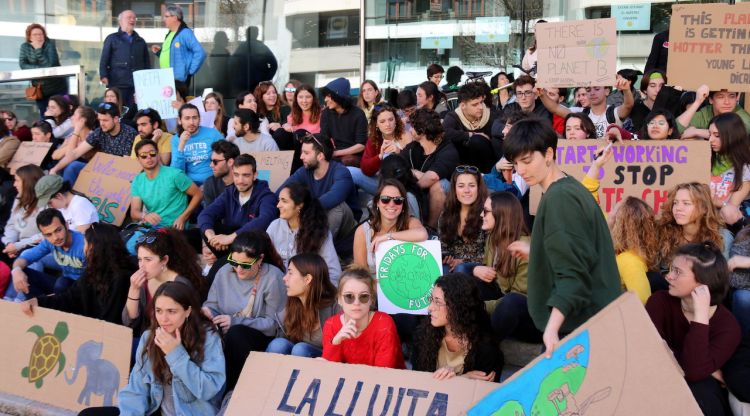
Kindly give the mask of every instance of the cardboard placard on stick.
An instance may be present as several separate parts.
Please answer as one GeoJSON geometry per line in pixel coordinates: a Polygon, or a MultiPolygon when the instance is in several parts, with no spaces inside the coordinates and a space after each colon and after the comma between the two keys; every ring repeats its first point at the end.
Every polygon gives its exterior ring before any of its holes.
{"type": "Polygon", "coordinates": [[[231,397],[226,416],[278,415],[297,414],[314,415],[456,415],[463,414],[482,397],[497,387],[496,383],[472,380],[461,377],[444,380],[435,380],[431,373],[328,362],[324,360],[257,352],[252,352],[243,367],[235,392],[242,392],[231,397]]]}
{"type": "Polygon", "coordinates": [[[442,257],[440,241],[435,240],[429,240],[416,243],[397,241],[387,241],[379,244],[375,254],[377,280],[378,310],[390,314],[401,313],[426,315],[429,304],[429,300],[434,283],[442,274],[442,257]]]}
{"type": "Polygon", "coordinates": [[[740,3],[733,5],[717,3],[713,4],[673,4],[670,22],[669,37],[669,58],[667,66],[667,74],[670,85],[678,85],[690,90],[695,90],[702,84],[707,84],[711,90],[750,91],[750,3],[740,3]]]}
{"type": "Polygon", "coordinates": [[[88,406],[115,406],[118,392],[128,381],[132,332],[129,328],[94,319],[43,308],[35,307],[33,318],[22,313],[19,305],[11,302],[0,302],[0,331],[3,335],[0,339],[0,391],[74,411],[79,411],[88,406]]]}
{"type": "Polygon", "coordinates": [[[542,87],[603,86],[610,86],[615,84],[617,48],[615,19],[594,19],[549,23],[538,23],[535,28],[535,34],[537,45],[537,86],[542,87]]]}
{"type": "Polygon", "coordinates": [[[290,171],[294,155],[294,151],[274,151],[270,152],[252,152],[250,153],[257,161],[258,179],[264,180],[268,182],[271,191],[275,192],[290,175],[290,171]]]}
{"type": "MultiPolygon", "coordinates": [[[[666,201],[669,190],[677,184],[694,181],[709,184],[710,180],[711,149],[708,143],[702,140],[696,141],[684,140],[650,141],[628,141],[614,144],[612,148],[613,156],[606,164],[600,173],[600,186],[598,191],[601,207],[607,213],[613,210],[616,203],[629,196],[641,198],[657,213],[666,201]]],[[[562,171],[580,181],[584,178],[595,156],[596,151],[606,145],[606,140],[568,140],[560,139],[558,143],[556,161],[562,171]]],[[[530,192],[530,212],[534,215],[540,201],[542,192],[540,186],[532,186],[530,192]]]]}
{"type": "Polygon", "coordinates": [[[698,415],[702,414],[672,353],[663,341],[636,295],[632,293],[625,293],[561,341],[549,359],[540,356],[503,383],[468,412],[469,416],[488,415],[508,416],[519,415],[698,415]]]}
{"type": "Polygon", "coordinates": [[[38,142],[29,141],[25,142],[22,142],[14,154],[12,160],[7,164],[11,174],[14,175],[16,170],[20,167],[31,164],[32,165],[40,166],[52,146],[52,142],[38,142]]]}
{"type": "Polygon", "coordinates": [[[130,206],[131,194],[131,185],[134,178],[142,169],[137,160],[129,157],[122,157],[111,155],[98,151],[80,173],[74,187],[75,190],[86,195],[97,208],[100,220],[117,226],[121,225],[130,206]]]}

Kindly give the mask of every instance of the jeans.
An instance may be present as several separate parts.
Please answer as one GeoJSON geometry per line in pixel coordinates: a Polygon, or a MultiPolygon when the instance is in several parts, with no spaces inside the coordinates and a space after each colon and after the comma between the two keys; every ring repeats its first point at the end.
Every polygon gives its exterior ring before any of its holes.
{"type": "Polygon", "coordinates": [[[538,342],[541,340],[541,334],[536,328],[529,314],[527,304],[527,296],[520,293],[512,292],[505,294],[491,315],[491,325],[498,341],[513,336],[523,341],[538,342]]]}
{"type": "Polygon", "coordinates": [[[80,161],[76,160],[77,161],[72,161],[69,165],[64,168],[63,173],[63,179],[68,182],[72,185],[74,185],[80,173],[86,165],[86,164],[80,161]]]}
{"type": "Polygon", "coordinates": [[[374,195],[377,191],[379,179],[378,176],[368,176],[362,172],[361,168],[349,166],[347,168],[351,174],[354,184],[360,189],[364,192],[370,195],[374,195]]]}
{"type": "Polygon", "coordinates": [[[266,349],[266,352],[285,355],[289,355],[312,358],[316,358],[322,356],[322,349],[319,348],[307,343],[303,342],[294,343],[285,338],[276,338],[271,341],[266,349]]]}
{"type": "Polygon", "coordinates": [[[737,320],[740,325],[742,337],[746,335],[750,332],[750,290],[746,289],[734,289],[732,296],[732,311],[737,320]]]}
{"type": "Polygon", "coordinates": [[[54,277],[27,267],[24,270],[27,276],[29,288],[29,293],[25,294],[16,292],[11,281],[5,294],[5,299],[12,300],[22,301],[27,299],[50,294],[61,294],[71,286],[75,281],[65,277],[54,277]]]}

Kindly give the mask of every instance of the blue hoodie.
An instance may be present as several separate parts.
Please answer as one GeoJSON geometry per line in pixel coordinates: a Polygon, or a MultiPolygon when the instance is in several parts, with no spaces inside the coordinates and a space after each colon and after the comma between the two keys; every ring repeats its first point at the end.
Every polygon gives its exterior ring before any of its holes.
{"type": "Polygon", "coordinates": [[[229,186],[209,205],[198,215],[198,223],[202,233],[209,229],[215,229],[220,223],[222,229],[232,230],[238,234],[246,231],[257,230],[265,231],[272,221],[278,217],[278,211],[276,207],[277,201],[276,195],[270,191],[267,181],[262,180],[255,180],[250,198],[244,205],[240,205],[239,192],[233,184],[229,186]]]}

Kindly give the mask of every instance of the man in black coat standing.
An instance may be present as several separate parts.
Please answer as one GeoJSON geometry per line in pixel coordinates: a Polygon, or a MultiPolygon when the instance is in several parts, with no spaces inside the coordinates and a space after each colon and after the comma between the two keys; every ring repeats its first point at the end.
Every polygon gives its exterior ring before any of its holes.
{"type": "Polygon", "coordinates": [[[116,87],[121,91],[125,106],[133,108],[135,91],[132,73],[136,70],[151,69],[151,58],[146,42],[134,29],[136,21],[136,14],[131,10],[124,10],[118,17],[119,27],[118,31],[107,36],[103,45],[100,62],[100,79],[107,88],[116,87]]]}

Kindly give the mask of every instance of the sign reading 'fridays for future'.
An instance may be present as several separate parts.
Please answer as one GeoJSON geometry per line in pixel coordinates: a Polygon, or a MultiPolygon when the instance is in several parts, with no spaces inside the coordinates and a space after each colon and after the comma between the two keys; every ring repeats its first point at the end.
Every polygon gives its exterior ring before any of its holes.
{"type": "Polygon", "coordinates": [[[442,275],[442,260],[440,242],[436,240],[428,240],[423,242],[416,243],[396,241],[387,241],[379,244],[375,254],[378,284],[378,310],[387,313],[427,314],[427,309],[433,286],[438,277],[442,275]]]}

